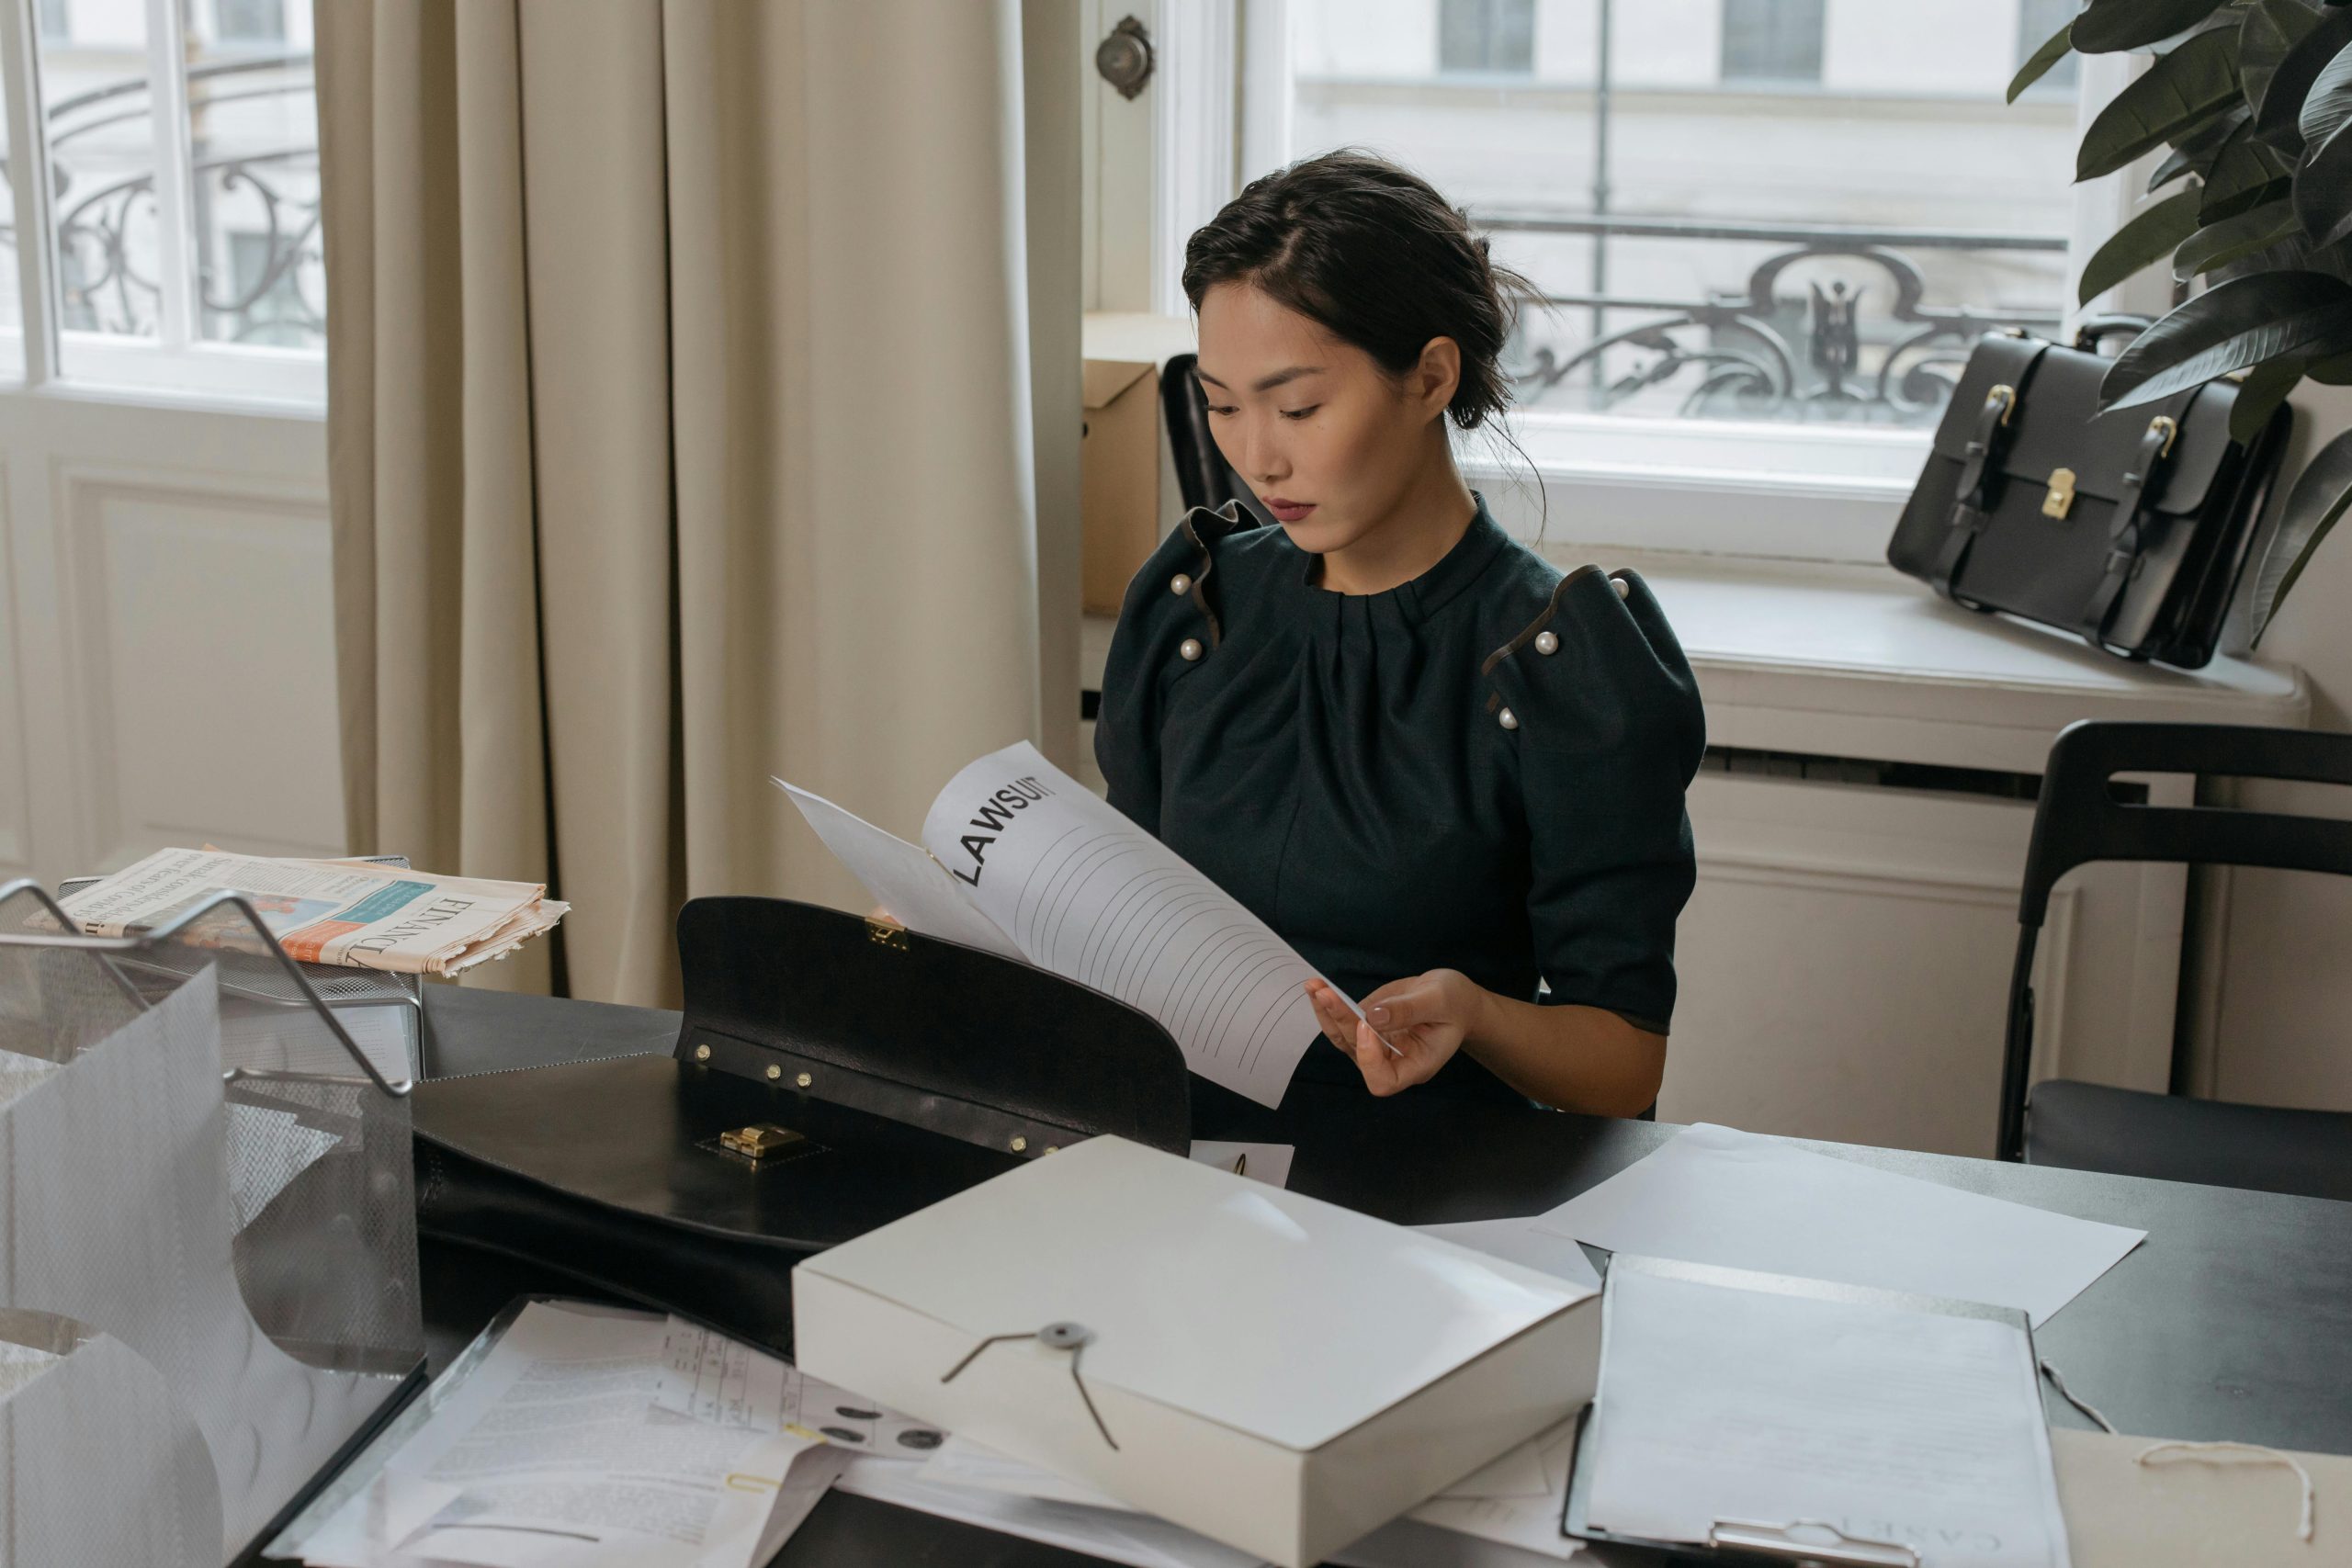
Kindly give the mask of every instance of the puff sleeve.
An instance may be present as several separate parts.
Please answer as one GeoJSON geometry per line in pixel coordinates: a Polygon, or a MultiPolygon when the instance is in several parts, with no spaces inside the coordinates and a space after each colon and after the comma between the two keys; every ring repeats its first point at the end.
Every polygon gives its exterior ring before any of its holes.
{"type": "Polygon", "coordinates": [[[1111,804],[1148,832],[1159,835],[1162,786],[1160,733],[1166,701],[1174,682],[1196,669],[1223,636],[1216,606],[1214,543],[1238,525],[1238,505],[1230,502],[1222,513],[1196,507],[1164,540],[1128,585],[1105,664],[1093,746],[1111,804]]]}
{"type": "Polygon", "coordinates": [[[1544,612],[1487,660],[1488,703],[1500,741],[1515,752],[1530,849],[1529,913],[1538,965],[1550,992],[1545,1001],[1607,1008],[1645,1030],[1667,1032],[1676,995],[1673,951],[1676,920],[1696,883],[1693,841],[1685,797],[1705,745],[1703,715],[1694,677],[1659,604],[1637,576],[1585,567],[1560,580],[1544,612]]]}

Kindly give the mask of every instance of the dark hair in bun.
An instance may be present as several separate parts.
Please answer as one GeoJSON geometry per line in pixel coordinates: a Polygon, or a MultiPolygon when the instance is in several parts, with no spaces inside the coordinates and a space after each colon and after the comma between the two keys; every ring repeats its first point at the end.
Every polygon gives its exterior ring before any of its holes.
{"type": "Polygon", "coordinates": [[[1473,233],[1465,217],[1420,177],[1376,155],[1347,148],[1304,160],[1252,181],[1187,242],[1182,283],[1195,313],[1211,287],[1244,281],[1363,351],[1393,376],[1412,368],[1431,338],[1451,337],[1460,348],[1460,380],[1446,412],[1457,428],[1470,431],[1507,410],[1512,392],[1498,364],[1521,302],[1534,292],[1522,276],[1491,262],[1487,240],[1473,233]]]}

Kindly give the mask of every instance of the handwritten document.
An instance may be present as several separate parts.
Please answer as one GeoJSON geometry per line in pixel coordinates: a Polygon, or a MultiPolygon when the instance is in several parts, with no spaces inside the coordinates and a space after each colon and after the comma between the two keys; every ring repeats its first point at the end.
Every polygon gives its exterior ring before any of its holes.
{"type": "Polygon", "coordinates": [[[1752,1289],[1613,1268],[1605,1302],[1603,1356],[1592,1439],[1596,1468],[1587,1514],[1591,1526],[1659,1540],[1700,1543],[1717,1521],[1825,1521],[1851,1537],[1914,1547],[1924,1568],[2067,1568],[2067,1548],[2030,1344],[2021,1324],[1920,1310],[1886,1299],[1834,1299],[1752,1289]]]}
{"type": "Polygon", "coordinates": [[[1270,1106],[1278,1104],[1299,1058],[1320,1032],[1303,986],[1317,972],[1268,926],[1183,859],[1051,763],[1025,741],[983,758],[960,772],[939,795],[924,825],[923,844],[1032,963],[1127,1002],[1159,1020],[1175,1038],[1194,1073],[1270,1106]]]}

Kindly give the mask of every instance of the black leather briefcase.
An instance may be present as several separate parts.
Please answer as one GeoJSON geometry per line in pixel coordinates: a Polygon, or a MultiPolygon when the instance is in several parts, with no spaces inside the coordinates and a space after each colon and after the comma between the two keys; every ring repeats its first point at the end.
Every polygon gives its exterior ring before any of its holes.
{"type": "Polygon", "coordinates": [[[1974,347],[1888,549],[1889,563],[1970,609],[2002,612],[2073,632],[2109,654],[2196,669],[2210,660],[2289,434],[2290,412],[2281,405],[2249,443],[2232,440],[2228,425],[2239,386],[2226,380],[2207,383],[2153,404],[2098,413],[2098,384],[2113,362],[2088,351],[2013,333],[1990,333],[1974,347]]]}
{"type": "Polygon", "coordinates": [[[421,1234],[532,1261],[620,1296],[695,1318],[789,1354],[789,1269],[799,1258],[862,1234],[1082,1137],[1109,1133],[1180,1155],[1190,1151],[1189,1074],[1179,1047],[1157,1021],[1105,995],[1012,961],[840,911],[776,898],[730,897],[690,901],[677,921],[686,1006],[672,1052],[427,1080],[413,1092],[421,1234]]]}

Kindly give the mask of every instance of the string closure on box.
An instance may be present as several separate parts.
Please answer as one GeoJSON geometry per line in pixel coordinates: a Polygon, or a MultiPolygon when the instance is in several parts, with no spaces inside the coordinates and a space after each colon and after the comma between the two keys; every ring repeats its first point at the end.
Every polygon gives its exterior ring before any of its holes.
{"type": "Polygon", "coordinates": [[[952,1382],[993,1344],[1033,1339],[1051,1349],[1069,1352],[1070,1372],[1079,1395],[1106,1445],[1115,1452],[1119,1449],[1091,1396],[1080,1372],[1080,1362],[1084,1348],[1094,1337],[1091,1330],[1075,1322],[1059,1321],[1031,1332],[997,1335],[983,1339],[940,1379],[943,1383],[952,1382]]]}

